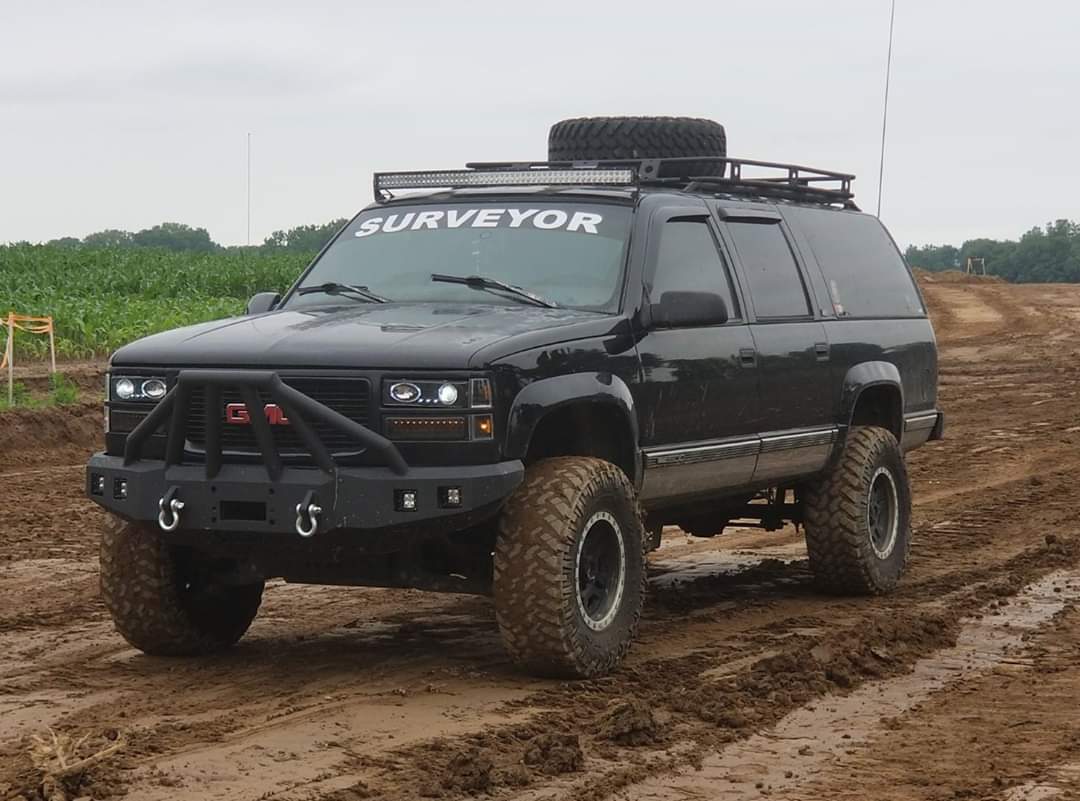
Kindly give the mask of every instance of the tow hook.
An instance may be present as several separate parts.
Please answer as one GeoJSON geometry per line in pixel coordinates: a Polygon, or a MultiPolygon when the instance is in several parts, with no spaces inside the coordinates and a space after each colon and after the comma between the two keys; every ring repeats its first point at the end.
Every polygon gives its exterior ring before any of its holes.
{"type": "Polygon", "coordinates": [[[314,491],[309,491],[301,503],[297,504],[296,511],[295,530],[302,538],[308,538],[314,535],[318,529],[318,516],[324,511],[315,503],[314,491]]]}
{"type": "Polygon", "coordinates": [[[167,533],[175,531],[180,525],[181,513],[185,506],[184,502],[175,497],[179,488],[173,485],[159,501],[159,510],[158,523],[160,528],[167,533]]]}

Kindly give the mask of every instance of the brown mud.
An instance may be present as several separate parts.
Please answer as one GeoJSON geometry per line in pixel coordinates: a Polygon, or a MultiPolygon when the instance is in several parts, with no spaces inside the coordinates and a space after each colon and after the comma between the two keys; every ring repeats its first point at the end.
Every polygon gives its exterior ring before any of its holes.
{"type": "Polygon", "coordinates": [[[827,761],[783,749],[772,759],[777,786],[748,787],[787,799],[1068,798],[1080,780],[1080,633],[1074,603],[1030,631],[1007,661],[936,687],[918,685],[919,702],[888,712],[845,740],[827,711],[849,698],[919,676],[920,665],[965,641],[964,621],[1003,612],[1044,576],[1075,569],[1080,552],[1076,481],[1080,467],[1080,286],[1018,286],[969,280],[924,282],[941,346],[941,402],[948,414],[947,439],[912,454],[915,541],[911,569],[898,591],[882,598],[849,599],[821,595],[813,588],[798,533],[742,530],[704,541],[669,528],[651,562],[651,593],[638,642],[621,670],[601,680],[561,683],[517,674],[502,655],[489,600],[405,591],[270,584],[258,619],[239,647],[221,656],[190,660],[151,658],[132,650],[114,633],[97,593],[96,552],[100,514],[84,499],[82,463],[101,436],[99,396],[72,408],[0,414],[0,799],[40,798],[42,772],[31,757],[34,735],[62,734],[102,744],[122,735],[125,747],[66,782],[68,797],[154,799],[283,799],[639,798],[678,784],[689,798],[715,798],[730,776],[747,781],[765,756],[744,748],[800,714],[842,745],[827,761]],[[686,780],[742,748],[745,754],[711,784],[686,780]]]}

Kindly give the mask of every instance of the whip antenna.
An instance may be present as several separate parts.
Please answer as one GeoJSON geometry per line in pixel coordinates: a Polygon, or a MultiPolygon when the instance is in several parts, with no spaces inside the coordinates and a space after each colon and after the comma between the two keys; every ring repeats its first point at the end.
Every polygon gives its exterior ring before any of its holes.
{"type": "Polygon", "coordinates": [[[888,51],[887,58],[884,100],[881,138],[879,172],[878,196],[877,201],[877,215],[880,219],[881,212],[885,150],[885,148],[891,67],[896,0],[892,0],[890,18],[888,51]]]}

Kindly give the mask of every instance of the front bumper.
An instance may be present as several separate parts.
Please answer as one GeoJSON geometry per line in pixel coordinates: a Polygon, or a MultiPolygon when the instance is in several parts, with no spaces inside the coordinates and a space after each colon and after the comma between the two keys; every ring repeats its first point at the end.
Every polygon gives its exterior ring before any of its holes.
{"type": "Polygon", "coordinates": [[[296,532],[297,505],[315,504],[320,507],[317,534],[339,529],[370,530],[418,527],[438,520],[448,528],[462,527],[496,507],[521,483],[525,471],[522,462],[516,460],[477,466],[433,467],[410,467],[405,476],[384,467],[342,467],[330,474],[314,469],[285,467],[276,481],[270,481],[262,465],[225,464],[213,479],[207,479],[203,465],[167,465],[160,461],[139,461],[125,466],[123,458],[100,453],[93,456],[87,466],[87,494],[93,501],[125,519],[158,523],[160,500],[169,494],[183,503],[178,528],[187,531],[296,532]],[[407,511],[400,508],[402,492],[415,492],[415,508],[407,511]],[[447,506],[447,489],[457,489],[461,502],[456,506],[447,506]]]}
{"type": "Polygon", "coordinates": [[[295,532],[305,537],[337,530],[425,529],[425,524],[447,531],[463,528],[491,513],[523,480],[524,468],[521,461],[447,467],[409,466],[393,442],[284,383],[274,371],[256,370],[186,369],[178,373],[175,385],[125,439],[123,456],[94,454],[87,467],[87,493],[94,502],[131,521],[156,522],[165,531],[295,532]],[[263,464],[227,463],[222,442],[222,391],[228,388],[236,390],[242,397],[263,464]],[[265,398],[271,400],[286,415],[314,466],[301,468],[287,463],[280,453],[265,413],[265,398]],[[339,464],[312,426],[315,419],[343,434],[359,448],[378,458],[381,466],[350,467],[339,464]],[[188,407],[195,388],[204,391],[205,452],[200,459],[187,450],[188,407]],[[166,432],[164,459],[144,458],[144,446],[158,430],[166,432]]]}

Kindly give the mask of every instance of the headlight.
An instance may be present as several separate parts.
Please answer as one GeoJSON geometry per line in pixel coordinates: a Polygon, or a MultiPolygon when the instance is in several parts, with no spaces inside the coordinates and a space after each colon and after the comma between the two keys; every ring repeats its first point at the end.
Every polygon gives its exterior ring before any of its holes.
{"type": "Polygon", "coordinates": [[[133,399],[136,393],[136,385],[131,379],[125,378],[121,378],[116,381],[114,385],[115,393],[116,397],[121,400],[129,400],[133,399]]]}
{"type": "Polygon", "coordinates": [[[445,383],[438,388],[437,395],[439,402],[444,405],[451,406],[457,403],[459,396],[458,390],[453,384],[445,383]]]}
{"type": "Polygon", "coordinates": [[[109,382],[109,400],[131,402],[157,402],[164,398],[168,390],[166,379],[162,377],[128,376],[112,375],[109,382]]]}
{"type": "Polygon", "coordinates": [[[142,393],[146,398],[155,401],[160,400],[167,394],[167,386],[164,380],[156,378],[152,378],[143,382],[141,387],[142,393]]]}
{"type": "Polygon", "coordinates": [[[470,407],[470,379],[455,380],[451,379],[434,380],[422,379],[392,378],[384,381],[382,397],[384,406],[397,407],[405,406],[456,409],[465,409],[470,407]]]}

